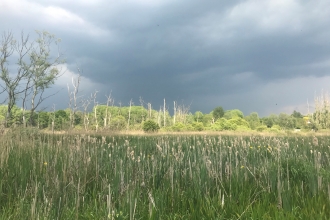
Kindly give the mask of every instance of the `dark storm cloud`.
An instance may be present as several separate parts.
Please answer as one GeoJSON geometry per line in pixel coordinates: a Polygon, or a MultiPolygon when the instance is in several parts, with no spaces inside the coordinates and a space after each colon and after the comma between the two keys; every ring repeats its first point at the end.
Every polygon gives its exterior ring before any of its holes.
{"type": "MultiPolygon", "coordinates": [[[[98,85],[96,89],[104,93],[111,91],[116,99],[126,103],[132,98],[137,103],[140,96],[155,106],[160,105],[165,97],[168,101],[181,100],[191,104],[191,111],[201,110],[208,112],[218,105],[222,105],[228,108],[241,108],[246,114],[256,110],[264,114],[269,112],[265,105],[271,106],[271,101],[264,98],[266,95],[284,99],[281,108],[274,106],[275,111],[282,110],[296,99],[296,105],[301,104],[300,94],[292,92],[289,97],[284,97],[277,91],[288,81],[293,82],[303,87],[304,78],[312,77],[308,84],[314,91],[318,89],[319,82],[329,74],[330,60],[330,45],[328,41],[330,34],[329,12],[330,4],[326,0],[314,2],[289,0],[213,1],[194,2],[188,1],[93,1],[23,1],[17,0],[0,3],[7,11],[0,11],[0,21],[7,21],[2,30],[11,28],[15,31],[24,30],[45,29],[62,38],[62,50],[66,56],[68,70],[77,73],[77,66],[83,70],[82,75],[89,80],[86,86],[98,85]],[[15,10],[16,6],[24,6],[27,11],[15,10]],[[272,85],[269,90],[266,85],[272,85]]],[[[84,90],[91,91],[91,87],[84,90]]]]}

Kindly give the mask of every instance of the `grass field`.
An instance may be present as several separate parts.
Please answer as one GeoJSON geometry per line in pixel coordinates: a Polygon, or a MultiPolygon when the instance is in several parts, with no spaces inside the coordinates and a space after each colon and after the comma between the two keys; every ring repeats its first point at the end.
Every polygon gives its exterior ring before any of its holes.
{"type": "Polygon", "coordinates": [[[0,137],[0,219],[184,219],[330,219],[330,136],[280,136],[188,135],[110,135],[99,136],[83,134],[44,134],[31,130],[20,130],[14,132],[10,132],[0,137]]]}

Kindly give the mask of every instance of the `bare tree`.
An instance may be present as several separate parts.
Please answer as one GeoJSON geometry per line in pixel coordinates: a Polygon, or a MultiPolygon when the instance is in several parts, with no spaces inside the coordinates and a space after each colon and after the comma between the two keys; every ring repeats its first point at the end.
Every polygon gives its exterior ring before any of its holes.
{"type": "Polygon", "coordinates": [[[166,103],[164,98],[164,106],[163,111],[164,117],[163,121],[164,119],[164,123],[163,126],[166,127],[166,103]]]}
{"type": "Polygon", "coordinates": [[[190,106],[186,106],[183,104],[179,105],[178,106],[176,102],[175,112],[175,116],[177,121],[182,123],[185,124],[186,124],[187,120],[186,122],[187,116],[189,113],[190,106]]]}
{"type": "Polygon", "coordinates": [[[55,105],[54,103],[52,110],[53,108],[52,115],[52,132],[54,133],[55,119],[56,118],[55,113],[55,105]]]}
{"type": "MultiPolygon", "coordinates": [[[[143,110],[144,107],[144,101],[142,97],[139,97],[140,104],[143,110]]],[[[142,110],[142,115],[141,113],[142,119],[142,124],[145,120],[145,116],[142,110]]]]}
{"type": "Polygon", "coordinates": [[[128,117],[127,130],[129,130],[130,123],[131,113],[131,107],[133,104],[132,100],[131,98],[129,105],[129,110],[128,114],[129,112],[128,117]]]}
{"type": "Polygon", "coordinates": [[[98,91],[95,91],[91,96],[92,100],[93,98],[94,109],[93,107],[94,111],[94,120],[96,132],[98,131],[99,123],[98,125],[97,112],[98,102],[96,100],[98,91]]]}
{"type": "Polygon", "coordinates": [[[148,119],[151,119],[152,117],[152,107],[151,103],[146,104],[148,105],[148,119]]]}
{"type": "Polygon", "coordinates": [[[109,122],[110,122],[111,117],[111,113],[110,111],[110,115],[108,110],[110,103],[112,107],[114,102],[114,101],[111,97],[111,92],[107,97],[106,95],[107,99],[106,110],[104,120],[104,128],[106,128],[107,127],[109,122]]]}
{"type": "Polygon", "coordinates": [[[173,109],[174,107],[173,121],[173,125],[175,125],[176,121],[176,112],[177,108],[175,100],[174,103],[174,105],[173,109]]]}
{"type": "Polygon", "coordinates": [[[85,100],[82,102],[83,110],[84,108],[83,117],[85,131],[88,131],[89,127],[89,122],[90,124],[89,117],[88,108],[91,102],[90,98],[85,100]]]}
{"type": "Polygon", "coordinates": [[[157,115],[157,122],[160,126],[161,124],[161,117],[162,113],[162,109],[160,106],[160,108],[157,115]]]}
{"type": "MultiPolygon", "coordinates": [[[[80,73],[77,78],[75,80],[72,76],[72,81],[73,91],[70,91],[70,89],[69,85],[67,85],[69,97],[69,101],[70,117],[70,128],[74,128],[75,122],[75,116],[78,109],[77,98],[79,97],[77,97],[79,89],[80,81],[80,73]]],[[[79,67],[78,70],[80,72],[79,67]]]]}

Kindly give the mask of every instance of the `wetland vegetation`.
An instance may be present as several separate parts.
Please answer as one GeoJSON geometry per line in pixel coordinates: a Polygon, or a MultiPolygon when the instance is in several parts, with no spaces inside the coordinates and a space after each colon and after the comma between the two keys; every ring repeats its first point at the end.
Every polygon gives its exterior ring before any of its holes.
{"type": "Polygon", "coordinates": [[[0,219],[330,219],[330,138],[326,136],[308,136],[298,135],[292,136],[230,135],[219,134],[215,135],[172,135],[168,134],[150,135],[106,135],[102,136],[87,134],[46,134],[34,129],[17,129],[0,136],[0,155],[1,159],[0,170],[0,219]]]}

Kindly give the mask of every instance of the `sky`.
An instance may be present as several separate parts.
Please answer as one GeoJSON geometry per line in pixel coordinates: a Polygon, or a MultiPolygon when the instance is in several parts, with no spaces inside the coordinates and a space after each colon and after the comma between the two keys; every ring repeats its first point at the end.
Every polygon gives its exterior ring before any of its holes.
{"type": "Polygon", "coordinates": [[[313,111],[314,98],[330,90],[330,1],[326,0],[311,1],[303,0],[235,0],[228,1],[210,0],[199,1],[183,0],[49,0],[0,0],[0,33],[11,31],[17,39],[22,31],[33,38],[36,30],[46,30],[61,39],[60,49],[66,61],[61,67],[63,74],[47,92],[56,94],[42,104],[47,107],[55,105],[57,109],[68,108],[68,96],[67,85],[71,86],[71,80],[81,74],[81,81],[79,95],[80,99],[87,99],[97,90],[97,101],[100,105],[105,103],[107,95],[111,94],[115,105],[128,106],[131,99],[135,105],[140,105],[140,98],[146,103],[151,103],[153,108],[157,110],[162,106],[165,98],[168,110],[172,110],[174,101],[190,109],[190,112],[200,111],[208,113],[218,106],[222,106],[225,110],[240,109],[246,115],[256,111],[261,116],[283,113],[291,114],[295,110],[305,114],[313,111]]]}

